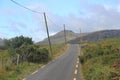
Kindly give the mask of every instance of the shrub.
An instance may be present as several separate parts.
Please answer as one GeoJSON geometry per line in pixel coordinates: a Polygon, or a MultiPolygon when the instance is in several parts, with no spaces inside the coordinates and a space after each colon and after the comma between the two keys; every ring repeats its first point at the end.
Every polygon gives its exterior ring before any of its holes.
{"type": "Polygon", "coordinates": [[[43,48],[44,49],[36,49],[35,53],[31,54],[28,58],[28,61],[37,62],[42,62],[40,63],[44,62],[48,62],[50,58],[49,53],[47,49],[43,48]]]}
{"type": "Polygon", "coordinates": [[[79,56],[80,63],[83,64],[85,63],[85,57],[83,56],[79,56]]]}
{"type": "Polygon", "coordinates": [[[16,53],[20,55],[20,63],[25,62],[23,61],[36,62],[38,63],[39,62],[48,62],[50,57],[49,54],[48,50],[44,48],[42,49],[36,49],[38,48],[34,45],[22,45],[21,47],[16,49],[16,53]]]}

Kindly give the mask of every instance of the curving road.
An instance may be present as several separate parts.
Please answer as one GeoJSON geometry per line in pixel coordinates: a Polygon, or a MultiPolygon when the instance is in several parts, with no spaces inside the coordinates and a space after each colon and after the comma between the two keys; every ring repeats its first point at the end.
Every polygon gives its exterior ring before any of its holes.
{"type": "Polygon", "coordinates": [[[32,75],[27,76],[24,80],[81,80],[79,76],[79,71],[80,67],[79,69],[79,64],[77,60],[77,57],[79,53],[79,49],[77,44],[70,44],[69,48],[67,50],[64,55],[63,55],[57,59],[54,60],[45,66],[44,66],[31,74],[32,75]]]}

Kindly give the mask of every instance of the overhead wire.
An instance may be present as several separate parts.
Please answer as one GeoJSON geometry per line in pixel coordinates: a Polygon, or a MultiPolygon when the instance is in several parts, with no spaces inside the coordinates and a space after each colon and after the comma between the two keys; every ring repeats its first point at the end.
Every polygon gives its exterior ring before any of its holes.
{"type": "Polygon", "coordinates": [[[43,12],[36,11],[24,6],[17,2],[13,0],[10,0],[17,5],[30,11],[36,13],[41,14],[45,13],[43,12]]]}
{"type": "MultiPolygon", "coordinates": [[[[34,13],[41,14],[42,14],[45,12],[41,12],[30,9],[31,8],[26,7],[23,5],[13,0],[11,0],[12,2],[20,7],[21,7],[34,13]]],[[[30,35],[31,37],[31,34],[30,35]]]]}
{"type": "MultiPolygon", "coordinates": [[[[11,0],[12,2],[21,7],[26,9],[35,13],[42,14],[45,12],[40,12],[36,11],[24,6],[17,2],[13,0],[11,0]]],[[[47,17],[49,20],[51,22],[56,26],[58,27],[58,25],[52,20],[47,16],[47,17]]]]}
{"type": "Polygon", "coordinates": [[[57,25],[51,18],[47,16],[47,19],[57,27],[61,27],[57,25]]]}
{"type": "MultiPolygon", "coordinates": [[[[44,14],[46,12],[41,12],[33,10],[27,7],[26,7],[23,5],[13,0],[11,0],[12,2],[19,6],[32,12],[40,14],[44,14]]],[[[52,23],[57,27],[61,27],[55,23],[50,17],[46,15],[48,20],[52,23]]],[[[71,26],[68,22],[66,23],[69,24],[71,26]]],[[[66,22],[66,21],[65,20],[65,22],[66,22]]]]}

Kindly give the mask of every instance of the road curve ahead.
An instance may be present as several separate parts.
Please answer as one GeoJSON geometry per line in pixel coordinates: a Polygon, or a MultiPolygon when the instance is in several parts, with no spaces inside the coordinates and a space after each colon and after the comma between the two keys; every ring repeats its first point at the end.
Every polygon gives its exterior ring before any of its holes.
{"type": "Polygon", "coordinates": [[[79,75],[79,68],[78,66],[80,65],[76,66],[77,62],[77,57],[79,52],[78,45],[76,44],[70,44],[69,48],[67,50],[64,55],[63,55],[57,59],[55,60],[54,60],[48,64],[44,67],[39,69],[30,75],[25,78],[24,80],[80,80],[79,75]],[[75,68],[77,67],[78,69],[75,68]]]}

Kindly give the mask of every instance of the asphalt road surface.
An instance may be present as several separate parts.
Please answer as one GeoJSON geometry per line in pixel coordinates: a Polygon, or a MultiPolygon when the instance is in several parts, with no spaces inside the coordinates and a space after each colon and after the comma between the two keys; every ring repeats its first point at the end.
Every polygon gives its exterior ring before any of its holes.
{"type": "Polygon", "coordinates": [[[70,44],[70,45],[66,52],[60,57],[54,60],[45,66],[44,66],[41,68],[37,70],[30,75],[23,79],[24,80],[81,80],[79,76],[80,76],[79,71],[80,71],[78,60],[77,58],[79,53],[79,48],[77,44],[70,44]]]}

